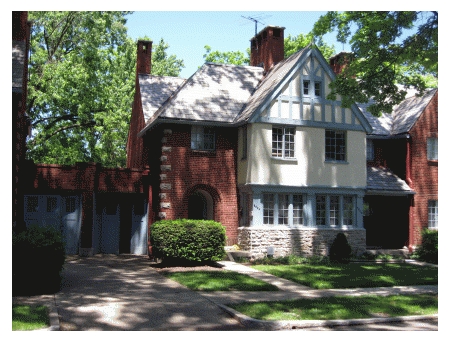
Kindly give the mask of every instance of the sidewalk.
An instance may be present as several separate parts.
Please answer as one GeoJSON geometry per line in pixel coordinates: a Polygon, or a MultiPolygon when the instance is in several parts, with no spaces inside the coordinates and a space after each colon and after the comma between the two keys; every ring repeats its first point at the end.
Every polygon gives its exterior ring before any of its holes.
{"type": "Polygon", "coordinates": [[[64,278],[61,291],[55,295],[13,298],[13,303],[44,304],[51,308],[51,327],[45,330],[194,330],[270,330],[311,329],[336,325],[361,325],[422,320],[430,320],[437,325],[437,316],[404,317],[400,318],[379,318],[355,320],[309,321],[290,321],[276,322],[255,320],[235,311],[225,305],[243,302],[271,301],[339,295],[347,295],[378,294],[382,295],[397,294],[438,293],[438,286],[427,286],[317,290],[294,283],[234,262],[220,260],[219,264],[226,269],[249,275],[277,286],[281,290],[272,292],[245,292],[241,291],[223,292],[194,292],[179,284],[161,275],[151,267],[148,258],[141,256],[104,256],[78,258],[65,264],[64,278]]]}

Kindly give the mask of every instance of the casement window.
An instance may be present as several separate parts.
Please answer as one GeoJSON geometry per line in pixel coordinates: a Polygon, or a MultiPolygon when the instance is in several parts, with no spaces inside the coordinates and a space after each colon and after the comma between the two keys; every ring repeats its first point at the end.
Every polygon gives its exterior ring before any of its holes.
{"type": "Polygon", "coordinates": [[[263,223],[265,224],[269,224],[273,225],[274,223],[274,195],[268,193],[263,195],[263,223]]]}
{"type": "Polygon", "coordinates": [[[438,160],[438,139],[436,138],[427,138],[427,159],[430,160],[438,160]]]}
{"type": "Polygon", "coordinates": [[[272,157],[285,158],[295,158],[295,128],[281,127],[272,127],[272,157]]]}
{"type": "Polygon", "coordinates": [[[330,226],[334,227],[341,226],[350,226],[354,225],[354,221],[355,203],[354,196],[348,195],[316,195],[316,225],[321,226],[330,226]]]}
{"type": "Polygon", "coordinates": [[[346,161],[346,131],[329,130],[325,130],[325,161],[332,161],[341,162],[346,161]]]}
{"type": "Polygon", "coordinates": [[[373,161],[374,159],[374,145],[372,140],[367,140],[367,150],[366,157],[367,161],[373,161]]]}
{"type": "Polygon", "coordinates": [[[57,208],[57,198],[55,197],[47,197],[46,200],[46,211],[49,212],[54,212],[57,208]]]}
{"type": "Polygon", "coordinates": [[[438,200],[429,200],[428,203],[428,227],[431,228],[438,228],[438,200]]]}
{"type": "Polygon", "coordinates": [[[319,97],[320,95],[321,97],[321,82],[315,82],[314,85],[314,92],[315,96],[319,97]]]}
{"type": "Polygon", "coordinates": [[[314,87],[312,88],[314,89],[313,94],[316,98],[317,97],[321,96],[322,88],[322,83],[318,81],[314,82],[312,82],[309,80],[303,80],[302,84],[303,90],[303,95],[308,96],[312,95],[311,90],[311,85],[313,84],[314,87]]]}
{"type": "Polygon", "coordinates": [[[215,150],[215,132],[213,128],[211,128],[200,126],[192,126],[191,131],[191,149],[195,150],[210,151],[215,150]]]}
{"type": "Polygon", "coordinates": [[[38,212],[39,206],[38,200],[38,196],[26,196],[26,212],[30,213],[37,212],[38,212]]]}
{"type": "Polygon", "coordinates": [[[267,193],[263,195],[263,223],[270,225],[292,225],[300,225],[304,225],[304,216],[303,211],[304,199],[302,194],[277,194],[267,193]]]}

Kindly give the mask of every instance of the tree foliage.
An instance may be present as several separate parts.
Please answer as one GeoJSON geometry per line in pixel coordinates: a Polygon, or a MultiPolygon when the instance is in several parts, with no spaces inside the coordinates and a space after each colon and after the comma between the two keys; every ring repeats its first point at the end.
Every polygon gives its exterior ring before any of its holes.
{"type": "Polygon", "coordinates": [[[166,50],[169,48],[169,44],[167,44],[161,37],[159,44],[151,47],[153,48],[152,55],[152,74],[159,76],[172,76],[177,77],[180,73],[183,67],[184,67],[184,63],[182,59],[177,59],[176,55],[168,55],[166,50]]]}
{"type": "Polygon", "coordinates": [[[221,64],[240,65],[249,65],[250,59],[249,54],[249,50],[246,51],[246,54],[240,51],[230,51],[226,52],[216,51],[212,51],[210,46],[206,45],[204,47],[207,52],[203,55],[205,62],[209,62],[221,64]]]}
{"type": "MultiPolygon", "coordinates": [[[[206,62],[210,62],[222,64],[241,65],[250,65],[250,49],[247,49],[245,53],[238,51],[220,52],[222,51],[212,51],[211,46],[205,45],[206,52],[203,56],[206,62]]],[[[290,35],[284,39],[284,46],[285,58],[306,47],[312,43],[313,39],[313,35],[309,34],[308,35],[300,34],[294,37],[290,35]]],[[[327,60],[335,53],[334,47],[327,45],[321,38],[318,44],[318,48],[327,60]]]]}
{"type": "Polygon", "coordinates": [[[408,89],[413,88],[420,94],[429,87],[436,87],[438,74],[438,12],[328,12],[315,23],[312,33],[320,39],[325,34],[331,32],[337,32],[337,41],[344,43],[350,43],[353,55],[353,59],[335,81],[330,84],[332,92],[328,99],[335,99],[337,94],[342,96],[343,100],[342,105],[348,107],[353,103],[368,103],[371,99],[375,103],[368,108],[373,114],[378,115],[382,112],[391,112],[393,107],[404,99],[408,89]]]}
{"type": "MultiPolygon", "coordinates": [[[[128,12],[29,12],[29,17],[33,21],[31,37],[30,77],[28,89],[28,111],[32,124],[32,136],[28,142],[28,157],[39,163],[73,164],[77,162],[98,162],[105,166],[126,166],[126,143],[134,91],[136,65],[136,44],[127,34],[125,17],[128,12]]],[[[166,52],[168,46],[162,39],[155,49],[154,64],[153,70],[160,75],[178,75],[184,63],[173,56],[169,57],[166,52]]]]}

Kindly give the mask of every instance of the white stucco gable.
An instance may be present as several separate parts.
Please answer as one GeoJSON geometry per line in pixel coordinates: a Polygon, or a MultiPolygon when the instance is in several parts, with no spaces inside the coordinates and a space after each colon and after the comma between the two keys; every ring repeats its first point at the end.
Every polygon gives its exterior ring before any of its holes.
{"type": "Polygon", "coordinates": [[[268,123],[301,126],[305,126],[363,131],[367,133],[371,131],[371,125],[356,105],[346,108],[341,107],[341,97],[334,101],[326,99],[330,91],[329,84],[336,78],[334,73],[317,48],[307,47],[275,66],[258,89],[250,102],[250,106],[244,110],[250,114],[246,121],[253,123],[268,123]],[[259,104],[257,100],[263,100],[259,104]]]}

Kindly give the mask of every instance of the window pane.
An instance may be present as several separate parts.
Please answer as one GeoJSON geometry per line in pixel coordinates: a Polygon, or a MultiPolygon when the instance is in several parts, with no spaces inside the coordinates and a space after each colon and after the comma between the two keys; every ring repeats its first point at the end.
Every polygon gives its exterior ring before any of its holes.
{"type": "Polygon", "coordinates": [[[191,133],[191,148],[195,150],[215,150],[215,133],[213,129],[200,126],[192,126],[191,133]]]}
{"type": "Polygon", "coordinates": [[[278,224],[283,225],[287,225],[288,223],[288,219],[289,199],[289,195],[281,194],[279,195],[278,196],[278,224]]]}
{"type": "Polygon", "coordinates": [[[353,225],[354,207],[354,200],[352,196],[344,196],[343,199],[343,205],[344,203],[343,210],[343,225],[353,225]]]}
{"type": "Polygon", "coordinates": [[[330,196],[330,224],[331,226],[335,226],[339,225],[339,197],[337,196],[330,196]]]}
{"type": "Polygon", "coordinates": [[[263,223],[266,224],[274,224],[274,195],[272,194],[264,194],[263,199],[264,200],[263,205],[263,223]]]}
{"type": "Polygon", "coordinates": [[[26,202],[27,200],[26,207],[27,205],[26,210],[28,212],[38,212],[38,196],[27,196],[26,202]]]}
{"type": "Polygon", "coordinates": [[[323,195],[317,195],[316,198],[316,224],[319,225],[326,225],[326,205],[325,196],[323,195]]]}
{"type": "Polygon", "coordinates": [[[438,228],[438,201],[436,200],[431,200],[429,201],[428,202],[428,227],[433,228],[438,228]]]}
{"type": "Polygon", "coordinates": [[[345,132],[343,131],[326,130],[325,135],[325,152],[326,160],[331,161],[345,161],[346,157],[346,145],[345,132]]]}
{"type": "Polygon", "coordinates": [[[438,160],[438,143],[437,138],[428,138],[427,141],[427,159],[430,160],[438,160]]]}
{"type": "Polygon", "coordinates": [[[303,93],[304,95],[308,95],[309,93],[309,83],[311,82],[307,81],[303,81],[303,93]]]}
{"type": "Polygon", "coordinates": [[[321,94],[321,83],[319,82],[315,82],[315,96],[320,96],[321,94]]]}
{"type": "Polygon", "coordinates": [[[296,225],[302,225],[304,224],[303,219],[303,195],[293,195],[293,224],[296,225]]]}
{"type": "Polygon", "coordinates": [[[283,129],[281,128],[272,128],[272,156],[275,157],[282,157],[282,145],[283,133],[283,129]]]}
{"type": "Polygon", "coordinates": [[[371,140],[367,140],[367,161],[373,161],[374,159],[374,148],[373,141],[371,140]]]}
{"type": "Polygon", "coordinates": [[[47,207],[46,211],[49,212],[55,212],[55,211],[57,207],[57,198],[55,197],[47,197],[47,207]]]}
{"type": "Polygon", "coordinates": [[[67,213],[71,213],[75,211],[76,209],[76,201],[75,197],[66,197],[65,200],[65,212],[67,213]]]}

